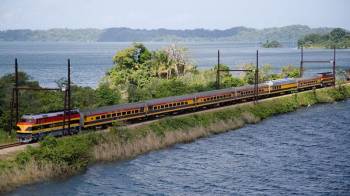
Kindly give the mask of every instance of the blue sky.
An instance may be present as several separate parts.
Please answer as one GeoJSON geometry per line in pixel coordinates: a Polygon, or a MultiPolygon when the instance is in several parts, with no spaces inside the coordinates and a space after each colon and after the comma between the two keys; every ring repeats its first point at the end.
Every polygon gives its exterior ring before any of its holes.
{"type": "Polygon", "coordinates": [[[0,30],[11,29],[21,29],[25,28],[34,29],[65,28],[84,28],[91,27],[95,28],[124,27],[152,29],[157,28],[184,29],[202,28],[213,29],[223,29],[238,26],[244,26],[257,28],[276,27],[297,24],[301,24],[308,25],[312,27],[342,27],[350,30],[350,0],[209,0],[92,0],[0,0],[0,30]]]}

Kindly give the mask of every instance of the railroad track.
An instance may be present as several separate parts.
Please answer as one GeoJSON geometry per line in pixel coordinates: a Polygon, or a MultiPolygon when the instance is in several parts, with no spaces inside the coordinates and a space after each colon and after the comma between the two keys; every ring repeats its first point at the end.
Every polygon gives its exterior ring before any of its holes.
{"type": "Polygon", "coordinates": [[[16,142],[18,143],[13,143],[4,145],[0,145],[0,149],[4,149],[17,146],[24,145],[22,143],[16,142]]]}

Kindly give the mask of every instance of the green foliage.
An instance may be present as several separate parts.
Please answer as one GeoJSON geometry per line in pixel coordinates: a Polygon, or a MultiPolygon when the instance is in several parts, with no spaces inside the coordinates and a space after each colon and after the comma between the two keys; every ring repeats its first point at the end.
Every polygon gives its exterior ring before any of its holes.
{"type": "Polygon", "coordinates": [[[12,143],[16,141],[16,134],[13,130],[10,135],[9,132],[5,132],[4,130],[0,129],[0,144],[12,143]]]}
{"type": "Polygon", "coordinates": [[[69,139],[65,139],[59,140],[55,138],[51,137],[46,137],[41,143],[40,147],[36,148],[31,147],[25,151],[20,153],[16,158],[16,163],[23,166],[31,160],[35,160],[39,163],[44,163],[48,162],[62,166],[66,166],[77,169],[85,168],[89,161],[90,157],[91,141],[86,138],[88,137],[70,137],[69,139]]]}
{"type": "MultiPolygon", "coordinates": [[[[280,76],[272,73],[272,65],[270,64],[265,64],[260,67],[259,68],[258,79],[260,84],[261,83],[274,79],[276,79],[280,78],[280,76]]],[[[243,78],[244,81],[249,84],[254,84],[255,82],[256,65],[254,64],[244,64],[242,67],[242,69],[249,70],[253,70],[249,72],[245,72],[245,74],[243,78]]]]}
{"type": "Polygon", "coordinates": [[[298,78],[300,75],[300,70],[299,68],[292,65],[285,65],[287,66],[283,66],[281,72],[282,70],[281,77],[283,78],[287,78],[285,77],[292,78],[298,78]]]}
{"type": "Polygon", "coordinates": [[[135,43],[130,47],[120,51],[113,57],[113,61],[116,66],[120,69],[131,69],[138,70],[141,65],[150,60],[151,60],[151,54],[148,50],[143,44],[135,43]]]}
{"type": "Polygon", "coordinates": [[[282,46],[278,41],[274,40],[270,42],[268,39],[262,46],[265,48],[278,48],[282,47],[282,46]]]}
{"type": "Polygon", "coordinates": [[[121,99],[121,95],[119,91],[118,90],[114,90],[110,88],[107,84],[101,84],[97,90],[96,90],[98,102],[98,106],[112,105],[115,104],[119,103],[120,99],[121,99]]]}
{"type": "Polygon", "coordinates": [[[339,28],[334,28],[330,33],[326,34],[311,34],[307,35],[303,38],[298,40],[298,45],[299,47],[303,46],[307,48],[310,47],[334,48],[334,47],[339,48],[349,48],[350,46],[350,33],[343,29],[339,28]]]}
{"type": "MultiPolygon", "coordinates": [[[[235,77],[234,78],[230,72],[229,73],[230,67],[224,64],[220,64],[220,70],[224,70],[219,72],[220,76],[220,87],[223,88],[236,87],[244,85],[245,83],[242,79],[235,77]]],[[[218,68],[218,65],[214,65],[213,73],[217,74],[216,73],[218,68]]],[[[215,83],[208,83],[207,85],[210,87],[214,87],[215,83]]]]}
{"type": "Polygon", "coordinates": [[[109,134],[113,136],[117,140],[121,142],[122,143],[126,143],[130,142],[133,138],[134,137],[131,132],[130,129],[121,127],[112,127],[109,134]]]}

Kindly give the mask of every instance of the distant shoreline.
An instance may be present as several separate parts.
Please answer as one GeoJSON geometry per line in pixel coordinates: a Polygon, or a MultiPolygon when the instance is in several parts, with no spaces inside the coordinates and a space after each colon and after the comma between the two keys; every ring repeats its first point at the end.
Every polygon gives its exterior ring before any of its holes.
{"type": "Polygon", "coordinates": [[[333,28],[326,27],[320,28],[313,28],[303,25],[293,25],[289,26],[272,28],[258,29],[243,27],[235,27],[223,30],[194,29],[188,30],[153,29],[152,30],[140,29],[134,29],[121,27],[117,28],[97,29],[92,28],[80,29],[67,29],[61,28],[45,30],[31,30],[27,29],[9,30],[0,31],[0,41],[72,41],[95,42],[108,42],[112,41],[123,42],[143,42],[150,41],[157,42],[168,41],[175,42],[184,41],[188,42],[199,41],[228,41],[251,42],[255,43],[264,42],[267,40],[276,40],[280,42],[295,42],[302,37],[310,33],[325,34],[333,30],[333,28]]]}

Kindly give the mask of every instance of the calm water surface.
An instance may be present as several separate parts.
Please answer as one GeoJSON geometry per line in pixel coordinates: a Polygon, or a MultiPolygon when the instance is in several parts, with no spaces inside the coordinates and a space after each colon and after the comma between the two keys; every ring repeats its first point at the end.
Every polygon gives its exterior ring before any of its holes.
{"type": "MultiPolygon", "coordinates": [[[[24,71],[31,75],[34,80],[38,80],[42,86],[51,87],[56,87],[55,81],[66,76],[67,59],[70,58],[72,63],[72,74],[73,82],[79,85],[86,86],[96,87],[98,83],[105,74],[113,65],[112,60],[113,55],[118,51],[130,46],[133,43],[120,43],[116,42],[106,43],[47,42],[0,42],[0,76],[13,71],[14,58],[18,57],[20,70],[24,71]]],[[[294,48],[265,49],[259,48],[254,44],[221,42],[211,42],[207,43],[197,42],[192,43],[179,43],[178,45],[188,48],[189,56],[196,65],[201,69],[205,69],[212,68],[217,62],[217,50],[220,49],[222,55],[221,62],[235,68],[240,64],[251,63],[255,63],[255,54],[257,48],[260,52],[260,64],[272,64],[276,72],[279,71],[281,66],[289,64],[300,65],[300,53],[298,49],[294,48]]],[[[305,60],[330,60],[333,55],[332,50],[316,49],[311,50],[305,50],[305,60]]],[[[339,68],[350,68],[350,50],[338,50],[337,57],[337,64],[339,68]]],[[[306,75],[311,75],[323,71],[331,71],[330,64],[310,64],[306,66],[306,75]]],[[[144,45],[152,50],[165,47],[172,43],[145,42],[144,45]]]]}
{"type": "Polygon", "coordinates": [[[350,195],[350,101],[333,104],[320,105],[302,109],[296,112],[271,118],[255,125],[250,125],[238,130],[201,139],[189,144],[179,144],[171,148],[146,154],[128,161],[106,164],[99,164],[88,168],[86,172],[66,180],[58,181],[53,181],[22,187],[9,195],[111,195],[313,195],[350,195]]]}

